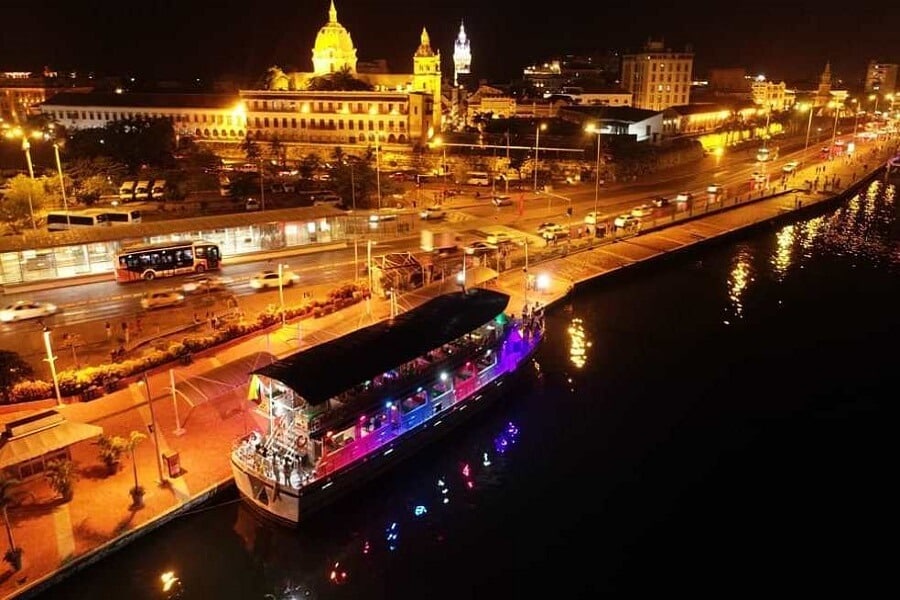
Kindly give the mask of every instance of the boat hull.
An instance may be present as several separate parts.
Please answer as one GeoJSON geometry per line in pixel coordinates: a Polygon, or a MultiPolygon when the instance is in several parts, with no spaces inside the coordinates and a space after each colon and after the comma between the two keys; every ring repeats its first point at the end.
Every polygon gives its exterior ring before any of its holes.
{"type": "Polygon", "coordinates": [[[351,491],[371,481],[406,458],[417,453],[424,447],[444,436],[486,408],[496,403],[515,380],[524,375],[523,370],[527,369],[537,345],[523,357],[515,369],[502,373],[476,390],[468,397],[406,432],[375,452],[331,474],[309,483],[297,490],[262,479],[244,470],[239,462],[232,458],[232,469],[236,486],[248,505],[267,518],[272,519],[284,525],[295,526],[351,491]]]}

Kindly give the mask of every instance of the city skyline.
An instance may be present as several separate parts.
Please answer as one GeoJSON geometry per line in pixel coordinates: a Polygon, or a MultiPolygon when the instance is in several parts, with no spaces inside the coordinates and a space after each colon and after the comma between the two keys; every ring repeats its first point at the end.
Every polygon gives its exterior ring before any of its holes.
{"type": "MultiPolygon", "coordinates": [[[[777,14],[761,14],[758,7],[704,6],[646,1],[637,12],[629,5],[591,5],[585,2],[568,3],[566,12],[533,13],[508,0],[496,0],[486,12],[483,3],[466,0],[424,8],[408,0],[394,0],[388,12],[382,2],[337,0],[338,20],[350,31],[361,61],[386,59],[392,72],[409,72],[422,27],[428,29],[434,48],[441,50],[444,78],[452,78],[452,45],[462,21],[472,44],[474,76],[495,82],[517,79],[525,66],[559,55],[609,51],[623,53],[638,52],[648,39],[663,40],[666,47],[682,51],[689,45],[695,55],[695,73],[700,76],[713,67],[744,67],[749,74],[763,73],[774,79],[815,81],[828,61],[835,77],[851,88],[861,83],[868,61],[900,62],[900,44],[882,10],[866,0],[850,15],[825,11],[814,3],[800,0],[777,14]]],[[[167,0],[122,9],[121,5],[107,0],[94,0],[86,5],[54,5],[43,0],[27,4],[17,0],[5,10],[10,21],[22,25],[6,30],[0,44],[4,70],[37,70],[46,65],[54,69],[162,78],[260,77],[270,65],[308,70],[315,36],[327,20],[329,0],[300,3],[272,0],[265,11],[250,12],[246,4],[231,0],[182,2],[167,0]]]]}

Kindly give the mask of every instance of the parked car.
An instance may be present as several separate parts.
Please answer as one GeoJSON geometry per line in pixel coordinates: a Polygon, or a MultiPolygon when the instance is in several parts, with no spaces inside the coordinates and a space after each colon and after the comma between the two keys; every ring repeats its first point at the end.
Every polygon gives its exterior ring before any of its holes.
{"type": "Polygon", "coordinates": [[[570,237],[570,229],[562,225],[556,225],[553,227],[544,229],[541,235],[546,241],[556,241],[570,237]]]}
{"type": "Polygon", "coordinates": [[[653,205],[647,204],[642,204],[632,209],[631,214],[637,217],[643,218],[652,216],[654,209],[653,205]]]}
{"type": "Polygon", "coordinates": [[[248,198],[245,202],[245,210],[250,211],[256,211],[261,209],[261,205],[259,200],[254,198],[248,198]]]}
{"type": "Polygon", "coordinates": [[[283,269],[280,275],[278,271],[272,270],[264,270],[257,273],[251,278],[249,283],[251,288],[258,290],[270,288],[286,287],[290,287],[299,281],[299,276],[288,269],[283,269]]]}
{"type": "Polygon", "coordinates": [[[437,220],[444,219],[447,213],[442,207],[438,206],[433,206],[426,208],[419,213],[420,218],[424,220],[437,220]]]}
{"type": "Polygon", "coordinates": [[[507,195],[495,195],[492,199],[492,203],[497,207],[505,206],[509,206],[513,204],[511,197],[507,195]]]}
{"type": "Polygon", "coordinates": [[[553,222],[543,222],[537,226],[536,231],[539,235],[543,234],[544,230],[557,227],[558,225],[553,222]]]}
{"type": "Polygon", "coordinates": [[[756,183],[765,183],[769,177],[765,173],[758,171],[752,172],[751,179],[756,183]]]}
{"type": "Polygon", "coordinates": [[[640,218],[632,214],[622,214],[615,218],[614,224],[616,228],[625,229],[630,229],[639,227],[641,220],[640,218]]]}
{"type": "Polygon", "coordinates": [[[724,186],[720,184],[714,183],[707,186],[707,193],[713,195],[717,196],[721,194],[724,190],[724,186]]]}
{"type": "Polygon", "coordinates": [[[598,214],[591,210],[584,218],[584,223],[590,225],[596,225],[599,223],[605,223],[609,219],[609,215],[600,213],[598,214]]]}
{"type": "Polygon", "coordinates": [[[693,194],[689,192],[680,192],[676,197],[676,203],[690,203],[693,198],[693,194]]]}
{"type": "Polygon", "coordinates": [[[483,241],[475,241],[464,247],[465,254],[476,255],[497,250],[497,246],[483,241]]]}
{"type": "Polygon", "coordinates": [[[148,310],[176,306],[180,304],[184,301],[185,297],[182,293],[174,290],[161,290],[144,293],[141,298],[140,303],[142,308],[148,310]]]}
{"type": "Polygon", "coordinates": [[[788,161],[782,168],[783,173],[792,173],[799,168],[800,164],[799,161],[788,161]]]}
{"type": "Polygon", "coordinates": [[[513,237],[509,234],[505,232],[493,232],[487,235],[487,243],[500,246],[499,245],[503,244],[512,243],[513,237]]]}
{"type": "Polygon", "coordinates": [[[57,312],[58,308],[55,304],[30,300],[21,300],[6,306],[0,310],[0,321],[5,322],[10,322],[51,316],[57,312]]]}
{"type": "Polygon", "coordinates": [[[664,196],[659,196],[654,198],[651,202],[654,207],[660,208],[665,207],[670,205],[670,199],[664,196]]]}

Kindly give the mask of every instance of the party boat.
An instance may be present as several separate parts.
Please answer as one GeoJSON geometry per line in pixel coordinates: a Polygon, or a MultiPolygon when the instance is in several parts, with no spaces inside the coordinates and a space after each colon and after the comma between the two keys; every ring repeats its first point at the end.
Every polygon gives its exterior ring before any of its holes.
{"type": "Polygon", "coordinates": [[[478,288],[440,295],[407,312],[285,357],[252,372],[249,393],[258,406],[260,428],[237,440],[231,454],[232,472],[241,497],[252,507],[278,522],[294,526],[344,493],[364,483],[453,428],[502,395],[502,385],[531,359],[545,332],[541,311],[515,318],[506,313],[510,296],[494,290],[478,288]]]}

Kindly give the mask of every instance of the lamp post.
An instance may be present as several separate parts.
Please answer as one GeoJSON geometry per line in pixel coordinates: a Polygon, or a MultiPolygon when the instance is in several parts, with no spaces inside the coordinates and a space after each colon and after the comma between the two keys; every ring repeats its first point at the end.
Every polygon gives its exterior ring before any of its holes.
{"type": "MultiPolygon", "coordinates": [[[[372,258],[372,246],[376,243],[372,240],[370,238],[367,242],[367,260],[366,264],[367,268],[368,286],[370,299],[373,292],[372,258]]],[[[367,313],[370,312],[370,308],[369,303],[367,298],[367,313]]]]}
{"type": "MultiPolygon", "coordinates": [[[[380,173],[380,142],[381,132],[376,130],[374,134],[375,136],[376,171],[377,198],[378,202],[378,209],[381,210],[381,196],[380,173]]],[[[372,105],[368,113],[373,116],[377,116],[379,113],[377,105],[372,105]]],[[[381,125],[382,121],[377,124],[381,125]]]]}
{"type": "Polygon", "coordinates": [[[62,406],[62,402],[57,373],[55,366],[55,362],[56,358],[53,353],[51,342],[51,330],[44,325],[42,334],[47,354],[47,358],[45,359],[49,364],[58,406],[62,406]]]}
{"type": "Polygon", "coordinates": [[[807,109],[809,112],[808,123],[804,150],[807,150],[809,145],[810,136],[812,119],[813,115],[813,109],[812,105],[807,105],[807,109]]]}
{"type": "Polygon", "coordinates": [[[855,116],[854,121],[854,125],[853,136],[855,142],[858,127],[859,113],[858,100],[854,98],[850,100],[854,105],[854,114],[855,116]]]}
{"type": "Polygon", "coordinates": [[[146,372],[143,375],[143,381],[146,393],[151,422],[149,428],[153,436],[159,479],[159,484],[164,485],[167,481],[164,475],[163,470],[158,431],[153,404],[153,400],[150,389],[148,376],[146,372]]]}
{"type": "Polygon", "coordinates": [[[34,177],[33,166],[30,154],[30,143],[25,135],[23,136],[22,145],[22,149],[25,154],[31,182],[31,186],[29,187],[28,196],[30,216],[33,229],[36,229],[36,225],[34,213],[32,195],[33,191],[34,177]]]}
{"type": "Polygon", "coordinates": [[[278,266],[279,286],[279,296],[281,316],[282,327],[284,327],[286,323],[285,307],[284,296],[284,286],[283,277],[285,264],[279,262],[278,266]]]}
{"type": "Polygon", "coordinates": [[[833,125],[833,131],[830,148],[829,149],[829,158],[833,158],[836,138],[836,130],[838,122],[840,111],[840,106],[838,103],[834,103],[833,107],[835,112],[835,117],[833,125]]]}
{"type": "Polygon", "coordinates": [[[539,156],[539,136],[541,130],[546,130],[546,124],[541,122],[536,128],[536,140],[534,160],[534,193],[537,193],[538,189],[538,168],[539,164],[538,160],[539,156]]]}
{"type": "Polygon", "coordinates": [[[874,100],[873,114],[876,114],[878,106],[879,96],[878,94],[873,94],[869,96],[869,100],[874,100]]]}
{"type": "Polygon", "coordinates": [[[594,125],[589,125],[586,129],[587,132],[596,134],[597,140],[596,165],[594,199],[594,205],[593,209],[594,213],[594,223],[596,229],[596,224],[599,193],[600,169],[600,139],[601,132],[599,127],[594,125]]]}
{"type": "Polygon", "coordinates": [[[53,144],[60,182],[61,186],[62,198],[67,221],[67,228],[71,228],[70,217],[68,209],[67,202],[64,179],[62,170],[58,142],[53,144]]]}

